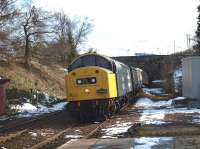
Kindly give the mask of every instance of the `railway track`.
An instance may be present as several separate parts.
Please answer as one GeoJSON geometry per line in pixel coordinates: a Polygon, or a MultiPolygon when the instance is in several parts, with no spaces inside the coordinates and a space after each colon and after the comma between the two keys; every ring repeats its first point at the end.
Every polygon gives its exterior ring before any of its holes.
{"type": "Polygon", "coordinates": [[[0,144],[6,143],[8,141],[15,139],[17,137],[18,137],[23,134],[27,132],[27,129],[23,129],[25,130],[17,131],[19,132],[8,134],[10,135],[2,136],[0,138],[0,144]]]}
{"type": "Polygon", "coordinates": [[[83,132],[81,133],[79,133],[80,139],[88,139],[95,135],[103,126],[104,128],[105,123],[110,120],[107,120],[103,122],[98,124],[93,124],[87,125],[89,124],[79,125],[73,126],[72,128],[68,128],[56,134],[50,138],[47,139],[31,147],[30,149],[44,149],[42,148],[48,149],[52,149],[58,147],[67,142],[72,139],[70,138],[66,138],[66,136],[75,133],[79,128],[79,132],[83,132]],[[88,133],[89,132],[91,133],[88,133]]]}
{"type": "MultiPolygon", "coordinates": [[[[67,128],[67,129],[60,132],[51,138],[49,138],[42,142],[32,147],[31,149],[38,149],[42,148],[49,149],[53,149],[63,145],[65,143],[66,143],[72,139],[67,138],[67,140],[64,136],[67,134],[73,134],[74,131],[75,133],[78,128],[82,133],[78,134],[81,136],[80,139],[88,139],[93,138],[99,135],[99,130],[100,132],[102,128],[106,127],[106,123],[107,125],[112,119],[113,118],[117,116],[115,115],[110,118],[111,119],[106,119],[106,120],[100,123],[95,123],[88,125],[89,124],[79,125],[75,126],[71,128],[67,128]],[[85,129],[85,133],[84,131],[85,129]]],[[[123,111],[127,109],[128,108],[128,104],[121,109],[123,111]]]]}
{"type": "Polygon", "coordinates": [[[38,136],[34,139],[31,136],[30,130],[26,129],[18,131],[14,133],[11,133],[7,135],[0,137],[0,146],[1,148],[4,147],[8,149],[10,148],[13,149],[25,148],[32,149],[53,149],[60,146],[65,143],[72,139],[73,139],[73,137],[71,138],[66,136],[73,136],[77,135],[77,131],[80,138],[88,139],[96,134],[100,128],[104,127],[104,125],[108,120],[101,123],[83,124],[77,124],[71,127],[67,127],[66,129],[62,130],[55,134],[52,134],[50,137],[46,138],[38,136]]]}
{"type": "Polygon", "coordinates": [[[14,133],[10,133],[0,137],[0,148],[13,149],[29,148],[29,147],[38,142],[42,140],[42,138],[41,137],[37,137],[37,139],[33,139],[33,137],[31,133],[28,129],[24,129],[19,131],[18,131],[14,133]],[[33,141],[30,141],[31,140],[33,141]]]}
{"type": "MultiPolygon", "coordinates": [[[[8,149],[15,149],[24,148],[37,149],[44,148],[53,149],[60,146],[65,143],[72,139],[73,139],[73,135],[75,136],[77,135],[81,136],[78,138],[83,139],[88,139],[93,138],[99,134],[99,132],[105,125],[107,123],[115,117],[116,115],[112,116],[112,118],[105,121],[101,123],[97,123],[83,124],[72,123],[62,128],[61,128],[50,135],[46,136],[41,136],[41,131],[35,130],[31,128],[33,122],[35,122],[47,118],[48,122],[50,117],[53,116],[57,117],[59,114],[63,112],[64,111],[58,111],[60,112],[56,112],[52,113],[32,119],[29,121],[19,123],[15,125],[6,127],[0,130],[2,137],[0,137],[0,148],[4,147],[8,149]],[[11,130],[15,130],[16,131],[11,131],[11,130]],[[68,137],[71,135],[72,137],[68,137]],[[27,127],[24,126],[27,125],[29,126],[25,126],[27,127]],[[21,129],[19,128],[22,127],[21,129]],[[24,127],[26,128],[25,130],[24,127]]],[[[125,110],[127,108],[126,106],[121,110],[125,110]]],[[[59,119],[63,117],[63,115],[59,117],[59,119]]]]}
{"type": "Polygon", "coordinates": [[[12,123],[7,125],[1,126],[0,128],[0,132],[1,134],[11,132],[9,131],[15,130],[19,128],[21,129],[23,126],[33,123],[37,121],[39,121],[46,118],[56,115],[57,115],[63,112],[66,112],[66,110],[62,111],[59,111],[45,114],[40,116],[34,117],[28,120],[26,119],[22,121],[17,122],[13,124],[12,123]]]}
{"type": "Polygon", "coordinates": [[[69,131],[70,131],[71,128],[68,128],[56,134],[50,138],[48,138],[45,140],[31,147],[30,149],[36,149],[45,148],[49,148],[49,147],[54,145],[58,142],[55,141],[62,141],[58,139],[62,139],[62,138],[64,135],[65,134],[69,131]]]}

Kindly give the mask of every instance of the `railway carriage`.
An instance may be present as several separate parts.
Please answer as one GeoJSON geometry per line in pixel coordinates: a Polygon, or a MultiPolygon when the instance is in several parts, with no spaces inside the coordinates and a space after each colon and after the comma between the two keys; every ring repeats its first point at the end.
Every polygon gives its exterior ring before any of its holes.
{"type": "Polygon", "coordinates": [[[119,111],[128,100],[134,96],[136,86],[135,82],[133,78],[137,79],[138,76],[133,74],[131,68],[124,64],[108,57],[96,54],[86,54],[79,57],[72,62],[68,67],[68,73],[65,77],[66,90],[67,100],[69,102],[69,106],[71,113],[78,117],[80,121],[102,120],[109,116],[113,113],[119,111]]]}

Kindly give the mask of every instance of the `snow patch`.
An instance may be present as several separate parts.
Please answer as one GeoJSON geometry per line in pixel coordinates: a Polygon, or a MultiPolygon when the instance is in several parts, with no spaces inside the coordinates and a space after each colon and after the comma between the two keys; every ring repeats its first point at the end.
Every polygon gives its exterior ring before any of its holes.
{"type": "Polygon", "coordinates": [[[109,136],[105,136],[107,135],[100,137],[103,139],[117,139],[119,137],[109,136]]]}
{"type": "Polygon", "coordinates": [[[173,140],[173,137],[141,137],[139,138],[135,138],[134,141],[135,143],[133,144],[137,144],[131,149],[151,149],[152,147],[157,145],[166,143],[173,140]]]}
{"type": "Polygon", "coordinates": [[[105,134],[100,138],[117,138],[117,136],[128,131],[128,129],[132,126],[131,124],[133,123],[129,122],[125,122],[127,123],[116,124],[111,126],[110,128],[102,129],[103,134],[105,134]]]}
{"type": "Polygon", "coordinates": [[[147,94],[164,94],[164,92],[163,88],[143,88],[143,92],[147,94]]]}
{"type": "Polygon", "coordinates": [[[29,103],[24,103],[21,108],[22,113],[23,112],[26,112],[31,113],[37,110],[37,108],[31,104],[29,103]]]}
{"type": "Polygon", "coordinates": [[[138,99],[139,100],[135,103],[135,107],[150,108],[154,108],[167,107],[171,106],[172,102],[172,100],[164,101],[153,101],[150,99],[146,97],[142,98],[138,99]]]}
{"type": "Polygon", "coordinates": [[[165,115],[170,114],[182,113],[187,114],[191,114],[195,113],[192,123],[200,123],[200,116],[198,117],[195,115],[200,114],[200,109],[190,108],[192,109],[184,108],[172,108],[173,102],[175,100],[183,100],[186,98],[184,97],[179,97],[165,101],[152,101],[151,99],[144,97],[146,98],[141,98],[136,102],[135,107],[140,109],[141,110],[140,108],[142,108],[142,114],[141,112],[140,122],[144,124],[151,124],[160,125],[166,123],[171,123],[165,121],[165,115]]]}
{"type": "Polygon", "coordinates": [[[176,93],[181,92],[182,84],[182,69],[180,68],[176,70],[175,70],[173,74],[174,86],[175,92],[178,92],[176,93]]]}
{"type": "Polygon", "coordinates": [[[159,125],[166,124],[170,124],[172,122],[167,122],[160,120],[149,120],[145,121],[145,124],[150,125],[159,125]]]}
{"type": "Polygon", "coordinates": [[[103,136],[111,136],[116,135],[127,132],[127,130],[131,127],[129,126],[125,127],[115,127],[104,129],[101,130],[104,131],[106,135],[103,136]]]}
{"type": "Polygon", "coordinates": [[[56,104],[55,104],[51,107],[44,106],[40,104],[36,106],[29,103],[25,103],[22,105],[14,105],[10,107],[13,110],[15,110],[19,112],[19,115],[16,116],[21,117],[29,117],[41,115],[45,113],[49,113],[57,111],[63,110],[67,104],[67,102],[61,102],[56,104]]]}
{"type": "Polygon", "coordinates": [[[183,100],[187,98],[185,97],[178,97],[174,98],[174,100],[183,100]]]}
{"type": "Polygon", "coordinates": [[[33,132],[29,132],[30,135],[34,137],[37,137],[37,133],[33,132]]]}
{"type": "MultiPolygon", "coordinates": [[[[179,108],[175,108],[173,109],[151,109],[143,110],[142,116],[140,118],[140,122],[142,122],[144,124],[158,124],[169,123],[164,121],[165,115],[170,114],[182,113],[186,114],[190,114],[195,113],[200,114],[200,109],[195,109],[179,108]]],[[[196,123],[200,122],[200,119],[194,117],[194,121],[193,119],[192,123],[198,122],[196,123]]]]}
{"type": "Polygon", "coordinates": [[[192,123],[199,124],[200,124],[200,115],[196,116],[195,115],[192,121],[192,123]]]}
{"type": "Polygon", "coordinates": [[[99,124],[101,122],[92,122],[95,124],[99,124]]]}
{"type": "Polygon", "coordinates": [[[6,117],[2,116],[1,118],[0,116],[0,121],[4,121],[9,119],[9,117],[6,117]]]}
{"type": "Polygon", "coordinates": [[[51,109],[56,111],[61,110],[63,110],[67,104],[67,102],[62,102],[58,103],[54,105],[53,106],[51,109]]]}
{"type": "Polygon", "coordinates": [[[159,114],[152,115],[144,114],[140,117],[140,121],[152,121],[159,120],[163,120],[165,115],[164,113],[157,113],[159,114]]]}
{"type": "Polygon", "coordinates": [[[180,68],[174,71],[174,76],[175,78],[180,77],[182,77],[182,69],[180,68]]]}
{"type": "Polygon", "coordinates": [[[65,138],[68,139],[79,139],[83,137],[82,135],[65,135],[65,138]]]}
{"type": "Polygon", "coordinates": [[[152,81],[152,83],[163,83],[167,81],[165,80],[156,80],[152,81]]]}

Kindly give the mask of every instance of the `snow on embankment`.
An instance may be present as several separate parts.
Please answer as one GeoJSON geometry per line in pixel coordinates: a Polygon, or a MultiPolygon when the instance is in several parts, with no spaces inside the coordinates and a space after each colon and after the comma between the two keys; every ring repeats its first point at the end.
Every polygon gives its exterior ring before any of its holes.
{"type": "Polygon", "coordinates": [[[13,110],[18,111],[19,115],[18,113],[17,117],[29,117],[41,115],[47,113],[49,113],[57,111],[63,110],[67,104],[67,102],[62,102],[55,104],[50,107],[45,106],[40,104],[36,106],[29,103],[24,103],[21,105],[14,105],[10,107],[13,110]]]}

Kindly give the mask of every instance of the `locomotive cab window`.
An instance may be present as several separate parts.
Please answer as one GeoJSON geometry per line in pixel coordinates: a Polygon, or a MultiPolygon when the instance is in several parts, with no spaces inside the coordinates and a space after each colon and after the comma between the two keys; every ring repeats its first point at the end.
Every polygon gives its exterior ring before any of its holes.
{"type": "Polygon", "coordinates": [[[80,58],[75,61],[70,65],[69,64],[68,70],[70,71],[75,69],[78,68],[82,67],[82,59],[80,58]]]}
{"type": "Polygon", "coordinates": [[[97,66],[99,66],[107,69],[112,70],[112,66],[110,62],[107,60],[99,56],[96,57],[97,66]]]}
{"type": "Polygon", "coordinates": [[[96,65],[95,60],[95,56],[91,55],[93,56],[88,56],[90,55],[82,57],[83,66],[95,66],[96,65]]]}

